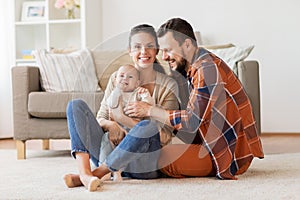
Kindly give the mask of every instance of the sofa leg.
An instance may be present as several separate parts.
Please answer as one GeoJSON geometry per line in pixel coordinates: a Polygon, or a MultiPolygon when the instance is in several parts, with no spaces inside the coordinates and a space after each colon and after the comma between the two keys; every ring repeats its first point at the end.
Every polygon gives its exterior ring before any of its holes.
{"type": "Polygon", "coordinates": [[[48,139],[43,139],[42,142],[42,149],[45,150],[49,150],[50,148],[50,140],[48,139]]]}
{"type": "Polygon", "coordinates": [[[26,146],[25,142],[27,141],[17,140],[16,139],[17,154],[17,159],[26,159],[26,146]]]}

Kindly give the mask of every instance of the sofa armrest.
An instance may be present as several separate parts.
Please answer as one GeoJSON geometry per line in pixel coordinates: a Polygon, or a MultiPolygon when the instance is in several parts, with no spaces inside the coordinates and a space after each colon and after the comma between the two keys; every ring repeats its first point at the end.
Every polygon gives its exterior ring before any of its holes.
{"type": "Polygon", "coordinates": [[[261,131],[261,127],[260,106],[260,92],[259,71],[259,63],[256,61],[249,60],[251,61],[242,61],[238,62],[237,67],[237,75],[245,89],[246,92],[251,102],[253,109],[254,117],[257,123],[258,132],[260,135],[261,131]]]}
{"type": "Polygon", "coordinates": [[[30,92],[35,91],[40,91],[39,72],[39,67],[23,66],[16,66],[12,68],[12,85],[13,107],[13,115],[14,135],[15,139],[18,139],[18,135],[24,134],[28,134],[28,129],[26,121],[29,120],[30,116],[28,112],[28,96],[30,92]]]}

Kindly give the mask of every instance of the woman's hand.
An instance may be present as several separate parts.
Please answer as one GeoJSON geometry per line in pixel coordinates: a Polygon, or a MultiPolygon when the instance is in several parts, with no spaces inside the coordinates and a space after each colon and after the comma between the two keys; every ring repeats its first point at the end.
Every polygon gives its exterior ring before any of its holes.
{"type": "Polygon", "coordinates": [[[120,143],[127,133],[127,131],[123,128],[116,122],[114,121],[110,121],[108,125],[107,126],[107,130],[109,133],[109,138],[112,143],[117,146],[120,143]]]}
{"type": "Polygon", "coordinates": [[[125,114],[129,116],[130,117],[135,117],[139,118],[148,117],[150,116],[150,112],[152,105],[149,104],[145,102],[140,101],[136,101],[136,102],[129,103],[124,110],[125,114]]]}
{"type": "Polygon", "coordinates": [[[117,122],[109,120],[102,118],[101,117],[98,121],[101,127],[107,132],[109,132],[109,138],[111,142],[115,145],[118,145],[125,136],[127,133],[125,129],[120,126],[117,122]]]}

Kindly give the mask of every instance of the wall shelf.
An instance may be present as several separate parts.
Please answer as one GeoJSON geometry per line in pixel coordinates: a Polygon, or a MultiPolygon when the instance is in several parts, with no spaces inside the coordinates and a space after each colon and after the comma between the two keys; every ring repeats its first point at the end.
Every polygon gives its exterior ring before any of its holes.
{"type": "MultiPolygon", "coordinates": [[[[87,47],[93,47],[100,43],[102,38],[101,23],[94,23],[95,19],[101,20],[101,1],[97,0],[81,0],[79,9],[75,8],[75,19],[66,19],[66,9],[56,9],[54,6],[56,0],[42,0],[45,6],[43,19],[39,19],[26,21],[22,20],[22,16],[23,4],[27,2],[35,2],[30,0],[14,0],[15,21],[14,22],[15,41],[14,48],[14,59],[16,65],[22,65],[35,62],[35,60],[24,59],[24,52],[29,52],[36,49],[43,49],[50,50],[51,48],[66,49],[64,48],[81,49],[87,47]],[[94,12],[91,15],[90,10],[94,12]]],[[[42,1],[35,1],[40,2],[42,1]]]]}

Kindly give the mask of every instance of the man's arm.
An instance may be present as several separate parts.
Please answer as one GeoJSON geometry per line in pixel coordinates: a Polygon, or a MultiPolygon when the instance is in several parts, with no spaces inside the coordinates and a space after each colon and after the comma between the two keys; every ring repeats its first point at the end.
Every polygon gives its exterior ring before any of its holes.
{"type": "Polygon", "coordinates": [[[205,120],[204,119],[208,118],[217,99],[226,99],[226,93],[224,92],[223,85],[217,82],[218,72],[215,65],[211,64],[209,67],[201,68],[195,68],[192,74],[192,82],[191,80],[192,89],[189,95],[189,100],[187,104],[187,108],[182,110],[174,110],[172,109],[164,110],[160,107],[154,106],[153,107],[148,104],[141,102],[137,102],[129,104],[125,110],[125,114],[127,114],[131,117],[143,117],[145,116],[152,117],[156,120],[173,127],[178,130],[180,129],[186,132],[194,133],[205,120]],[[205,75],[205,82],[203,76],[205,75]]]}

